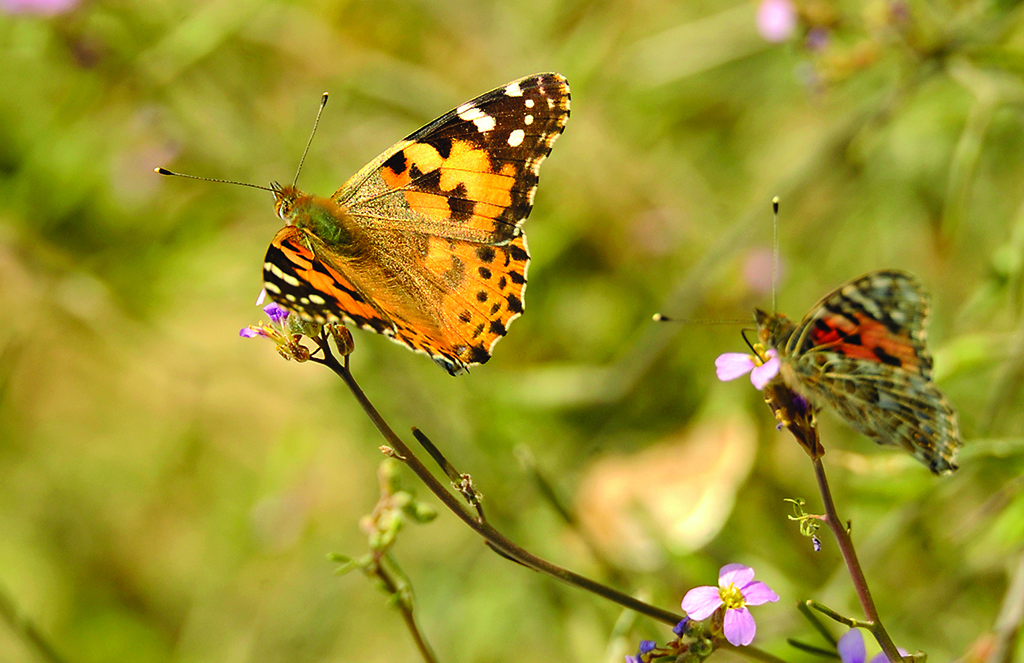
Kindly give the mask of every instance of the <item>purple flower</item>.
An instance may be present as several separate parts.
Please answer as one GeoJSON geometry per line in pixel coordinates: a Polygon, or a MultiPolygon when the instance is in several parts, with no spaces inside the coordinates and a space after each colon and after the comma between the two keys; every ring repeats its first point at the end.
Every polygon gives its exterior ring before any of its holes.
{"type": "Polygon", "coordinates": [[[289,316],[289,311],[275,302],[263,307],[264,311],[273,322],[280,323],[284,321],[289,316]]]}
{"type": "Polygon", "coordinates": [[[290,337],[285,324],[290,311],[273,302],[263,307],[272,324],[260,323],[256,325],[250,325],[240,330],[239,335],[244,338],[264,337],[273,340],[278,344],[287,343],[290,337]]]}
{"type": "Polygon", "coordinates": [[[690,619],[689,617],[683,617],[685,618],[681,621],[672,629],[673,633],[679,637],[683,637],[686,632],[690,619]]]}
{"type": "Polygon", "coordinates": [[[735,563],[722,566],[719,575],[719,587],[704,586],[691,589],[684,597],[681,606],[691,620],[704,620],[721,608],[726,608],[722,627],[726,638],[733,646],[745,646],[751,644],[756,632],[756,624],[746,606],[778,601],[779,596],[763,582],[753,580],[755,570],[744,565],[735,563]]]}
{"type": "Polygon", "coordinates": [[[716,358],[716,374],[721,381],[731,381],[750,372],[752,384],[761,391],[780,371],[780,362],[774,349],[770,349],[764,354],[764,358],[740,353],[725,353],[716,358]]]}
{"type": "MultiPolygon", "coordinates": [[[[841,636],[837,644],[837,651],[841,659],[842,663],[865,663],[866,659],[866,651],[863,637],[859,629],[853,627],[845,634],[841,636]]],[[[887,659],[884,652],[879,652],[867,663],[887,663],[887,659]]],[[[902,648],[897,648],[902,657],[910,654],[902,648]]]]}
{"type": "Polygon", "coordinates": [[[761,0],[758,6],[756,20],[758,31],[765,40],[775,43],[787,40],[795,30],[797,19],[795,8],[790,0],[761,0]]]}
{"type": "Polygon", "coordinates": [[[654,641],[646,640],[641,640],[639,647],[638,654],[634,655],[627,655],[625,658],[626,663],[645,663],[642,656],[656,648],[656,644],[654,641]]]}

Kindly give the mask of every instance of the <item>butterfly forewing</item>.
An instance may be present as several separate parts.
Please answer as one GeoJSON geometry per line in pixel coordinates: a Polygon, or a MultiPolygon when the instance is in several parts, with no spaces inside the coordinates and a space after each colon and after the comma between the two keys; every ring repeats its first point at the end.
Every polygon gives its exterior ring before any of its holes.
{"type": "Polygon", "coordinates": [[[891,270],[871,273],[846,284],[823,298],[796,327],[779,323],[783,316],[769,317],[774,323],[761,322],[765,329],[784,330],[788,336],[767,334],[770,343],[778,349],[783,365],[782,376],[793,389],[831,407],[851,425],[882,444],[902,446],[939,475],[956,469],[955,456],[962,443],[954,410],[932,381],[932,358],[926,346],[924,326],[928,315],[928,297],[918,282],[909,274],[891,270]]]}
{"type": "MultiPolygon", "coordinates": [[[[289,309],[314,320],[347,320],[384,334],[412,349],[426,353],[453,375],[488,360],[495,343],[506,334],[508,325],[522,313],[529,256],[520,226],[532,209],[539,166],[564,128],[569,116],[569,87],[559,74],[538,74],[509,83],[456,108],[399,142],[353,176],[328,200],[321,201],[345,228],[349,256],[323,238],[293,236],[282,230],[268,252],[264,273],[268,294],[289,309]]],[[[296,221],[308,233],[315,224],[296,221]]]]}
{"type": "Polygon", "coordinates": [[[564,77],[554,73],[529,76],[493,90],[445,114],[393,146],[343,185],[333,196],[358,219],[367,211],[366,224],[377,222],[372,210],[382,204],[392,207],[403,215],[442,227],[437,234],[447,231],[460,238],[498,243],[510,241],[532,209],[540,165],[568,121],[570,109],[569,87],[564,77]],[[398,202],[379,202],[388,196],[398,202]]]}
{"type": "Polygon", "coordinates": [[[932,358],[925,345],[925,328],[928,312],[928,297],[921,285],[912,275],[894,269],[868,274],[841,286],[818,302],[801,322],[787,344],[786,353],[792,355],[802,354],[815,349],[832,349],[849,357],[876,361],[909,371],[916,371],[927,378],[931,378],[932,358]]]}

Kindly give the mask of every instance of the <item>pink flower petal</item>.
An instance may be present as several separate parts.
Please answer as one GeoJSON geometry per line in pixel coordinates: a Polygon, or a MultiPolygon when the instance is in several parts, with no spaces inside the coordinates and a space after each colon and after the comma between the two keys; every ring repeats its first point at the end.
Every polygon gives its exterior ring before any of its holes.
{"type": "Polygon", "coordinates": [[[716,358],[715,364],[717,377],[721,381],[728,381],[733,380],[752,371],[755,367],[753,359],[750,355],[739,353],[724,353],[716,358]]]}
{"type": "Polygon", "coordinates": [[[735,646],[745,646],[751,643],[756,633],[756,624],[750,612],[745,608],[727,609],[724,619],[723,630],[727,640],[735,646]]]}
{"type": "Polygon", "coordinates": [[[791,36],[796,27],[796,12],[790,0],[762,0],[758,6],[756,20],[758,31],[764,39],[770,42],[783,42],[791,36]]]}
{"type": "Polygon", "coordinates": [[[779,601],[779,596],[764,583],[759,581],[753,581],[742,587],[741,592],[747,605],[760,605],[765,603],[779,601]]]}
{"type": "Polygon", "coordinates": [[[257,299],[256,304],[257,306],[261,306],[266,299],[267,295],[265,288],[260,290],[261,291],[257,299]]]}
{"type": "MultiPolygon", "coordinates": [[[[757,389],[762,390],[779,372],[781,364],[777,356],[772,356],[769,360],[760,366],[753,368],[751,372],[751,381],[757,389]]],[[[769,350],[769,354],[775,351],[769,350]]]]}
{"type": "Polygon", "coordinates": [[[257,336],[261,335],[259,331],[250,327],[245,327],[240,330],[239,335],[244,338],[253,338],[257,336]]]}
{"type": "Polygon", "coordinates": [[[691,620],[700,621],[710,616],[723,604],[718,587],[706,586],[700,586],[688,591],[681,604],[682,609],[691,620]]]}
{"type": "Polygon", "coordinates": [[[719,578],[719,587],[726,587],[731,584],[741,587],[749,583],[753,580],[755,573],[751,567],[736,563],[732,563],[724,566],[720,569],[719,578]]]}
{"type": "Polygon", "coordinates": [[[866,659],[866,651],[863,636],[859,629],[853,628],[838,639],[837,648],[842,663],[863,663],[866,659]]]}

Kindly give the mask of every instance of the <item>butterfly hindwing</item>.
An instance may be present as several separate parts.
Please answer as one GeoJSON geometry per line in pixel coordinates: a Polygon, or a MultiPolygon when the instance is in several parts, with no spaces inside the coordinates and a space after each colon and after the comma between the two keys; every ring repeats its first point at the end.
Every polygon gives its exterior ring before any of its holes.
{"type": "Polygon", "coordinates": [[[814,351],[791,361],[792,370],[803,387],[802,392],[811,394],[815,401],[826,403],[853,427],[883,445],[899,446],[911,453],[937,474],[944,474],[956,469],[955,456],[962,443],[954,410],[932,381],[914,371],[895,369],[876,360],[857,358],[827,351],[814,351]]]}

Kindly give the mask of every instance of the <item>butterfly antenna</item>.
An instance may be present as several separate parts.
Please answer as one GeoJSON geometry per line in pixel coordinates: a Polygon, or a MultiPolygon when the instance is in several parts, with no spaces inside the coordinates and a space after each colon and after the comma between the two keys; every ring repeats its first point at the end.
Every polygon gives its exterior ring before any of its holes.
{"type": "Polygon", "coordinates": [[[773,242],[772,265],[772,311],[777,313],[777,278],[779,254],[778,223],[779,197],[775,196],[772,200],[773,210],[773,242]]]}
{"type": "Polygon", "coordinates": [[[304,151],[301,158],[292,186],[294,188],[297,183],[298,177],[318,126],[320,118],[328,100],[328,94],[326,91],[322,96],[321,102],[314,124],[313,128],[304,151]]]}
{"type": "Polygon", "coordinates": [[[159,174],[167,176],[174,176],[211,182],[224,183],[248,187],[273,192],[271,188],[244,182],[235,181],[211,178],[191,175],[173,172],[162,167],[158,167],[153,170],[159,174]]]}
{"type": "Polygon", "coordinates": [[[742,324],[746,324],[750,320],[720,320],[698,319],[690,319],[674,318],[658,313],[652,314],[652,320],[656,322],[672,322],[684,324],[712,325],[723,324],[721,325],[742,324]]]}

